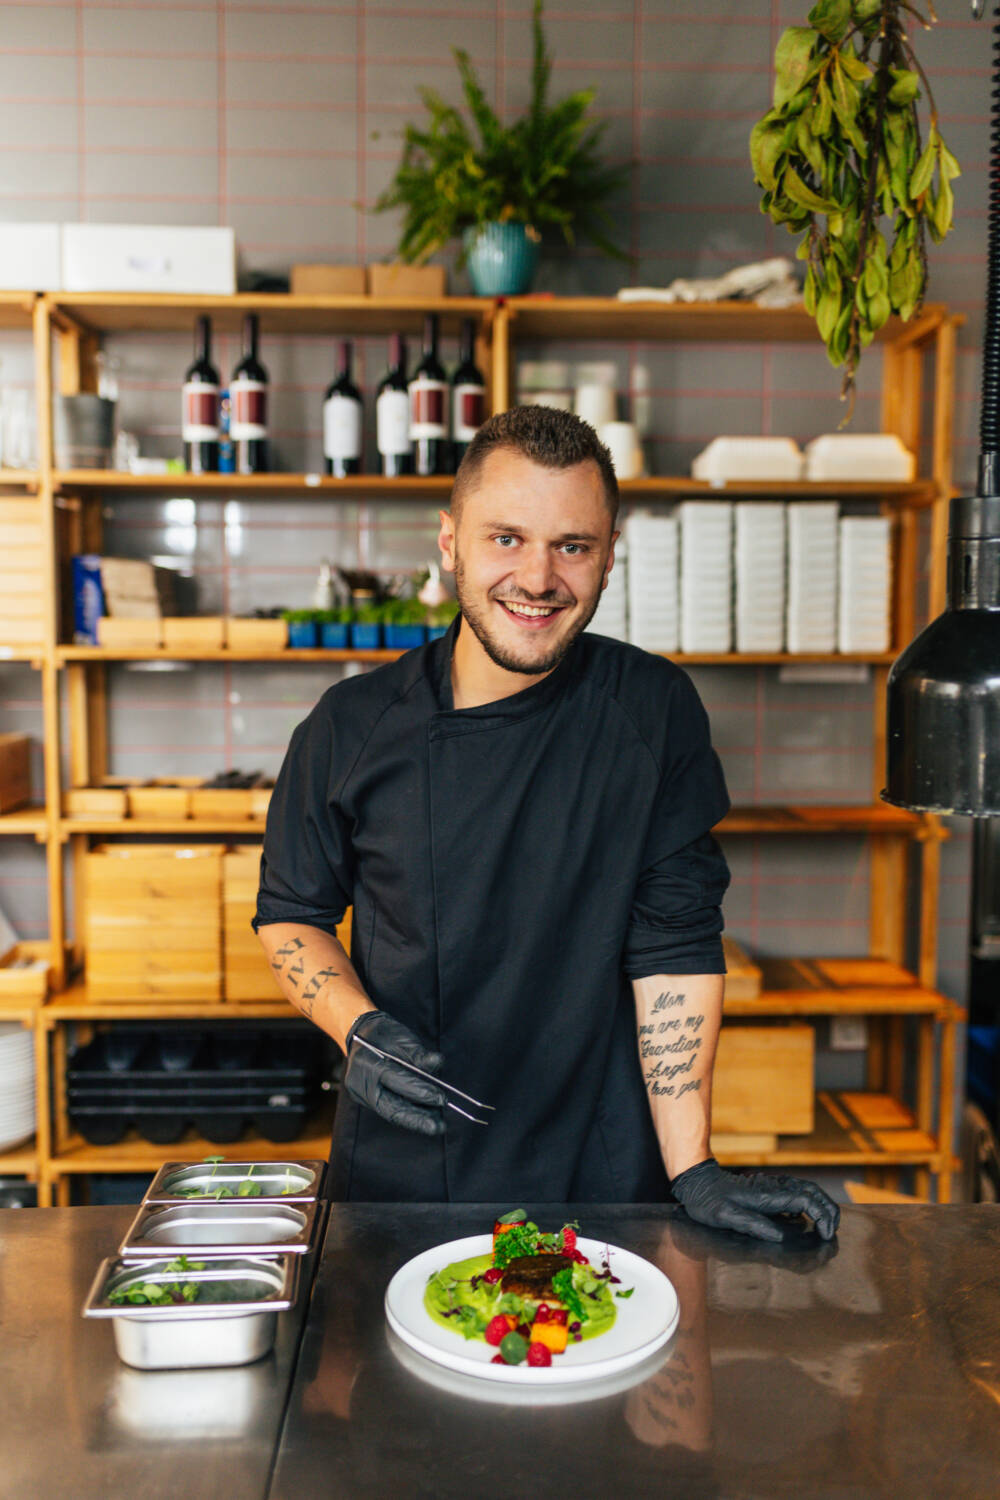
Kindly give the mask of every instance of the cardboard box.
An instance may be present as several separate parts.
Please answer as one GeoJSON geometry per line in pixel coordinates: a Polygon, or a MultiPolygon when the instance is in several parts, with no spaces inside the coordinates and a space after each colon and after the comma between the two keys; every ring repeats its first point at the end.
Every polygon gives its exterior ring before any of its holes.
{"type": "Polygon", "coordinates": [[[744,1025],[729,1022],[720,1032],[712,1089],[712,1134],[809,1134],[814,1126],[814,1065],[815,1033],[809,1024],[744,1025]]]}
{"type": "Polygon", "coordinates": [[[224,227],[73,223],[62,226],[62,287],[67,291],[130,292],[227,295],[236,293],[236,251],[234,230],[224,227]]]}
{"type": "Polygon", "coordinates": [[[158,614],[150,618],[121,618],[105,616],[98,619],[98,645],[110,649],[153,649],[161,646],[161,620],[158,614]]]}
{"type": "Polygon", "coordinates": [[[442,298],[447,295],[446,267],[433,265],[413,266],[398,262],[373,264],[368,267],[368,294],[374,298],[391,298],[417,300],[442,298]]]}
{"type": "Polygon", "coordinates": [[[61,286],[61,224],[48,222],[21,222],[0,225],[0,286],[6,289],[37,292],[59,290],[61,286]]]}
{"type": "Polygon", "coordinates": [[[30,802],[31,787],[30,740],[26,734],[4,733],[0,735],[0,815],[24,806],[30,802]]]}
{"type": "Polygon", "coordinates": [[[315,264],[295,264],[291,268],[290,289],[292,295],[326,296],[331,295],[365,295],[367,288],[366,268],[362,266],[315,264]]]}
{"type": "Polygon", "coordinates": [[[223,617],[213,616],[164,616],[161,622],[162,630],[162,643],[165,648],[182,650],[220,649],[224,646],[225,624],[223,617]]]}
{"type": "Polygon", "coordinates": [[[225,644],[231,649],[242,651],[262,650],[267,652],[284,649],[287,644],[287,622],[282,619],[271,619],[227,617],[224,623],[225,644]]]}

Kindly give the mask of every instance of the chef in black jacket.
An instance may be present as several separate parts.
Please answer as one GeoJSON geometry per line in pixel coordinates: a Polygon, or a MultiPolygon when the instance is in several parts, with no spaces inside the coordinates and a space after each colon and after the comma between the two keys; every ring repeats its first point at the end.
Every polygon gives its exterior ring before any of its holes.
{"type": "Polygon", "coordinates": [[[730,805],[704,711],[688,675],[667,660],[585,631],[613,565],[618,492],[610,457],[591,428],[567,412],[518,407],[487,422],[462,461],[439,537],[444,569],[454,573],[461,613],[446,636],[379,669],[335,684],[295,730],[269,806],[255,926],[286,997],[344,1048],[347,1062],[331,1157],[333,1195],[341,1199],[482,1202],[663,1201],[669,1188],[693,1218],[776,1240],[782,1231],[767,1214],[807,1212],[826,1239],[835,1232],[839,1210],[818,1187],[792,1178],[726,1173],[709,1154],[710,1090],[723,990],[720,904],[730,876],[711,831],[730,805]],[[486,1129],[444,1109],[441,1090],[359,1044],[411,1061],[496,1107],[486,1129]],[[354,906],[350,959],[334,935],[347,907],[354,906]]]}

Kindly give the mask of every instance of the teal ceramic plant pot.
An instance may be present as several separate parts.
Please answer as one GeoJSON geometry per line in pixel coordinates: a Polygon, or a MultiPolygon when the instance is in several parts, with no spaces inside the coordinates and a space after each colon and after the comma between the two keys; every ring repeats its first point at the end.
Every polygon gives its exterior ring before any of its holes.
{"type": "Polygon", "coordinates": [[[469,228],[463,232],[463,246],[474,291],[479,296],[512,296],[527,292],[530,288],[538,263],[540,243],[528,226],[514,222],[493,222],[479,229],[469,228]]]}
{"type": "Polygon", "coordinates": [[[320,642],[323,647],[329,649],[346,649],[348,641],[348,625],[344,623],[337,623],[323,622],[320,627],[320,642]]]}

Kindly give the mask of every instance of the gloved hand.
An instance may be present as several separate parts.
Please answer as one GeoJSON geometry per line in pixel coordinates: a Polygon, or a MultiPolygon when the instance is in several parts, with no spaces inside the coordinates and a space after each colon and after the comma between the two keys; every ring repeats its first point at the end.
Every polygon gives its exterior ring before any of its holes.
{"type": "Polygon", "coordinates": [[[430,1136],[442,1134],[445,1127],[440,1110],[446,1100],[444,1094],[430,1082],[393,1062],[379,1057],[366,1047],[356,1043],[358,1037],[388,1053],[407,1060],[425,1071],[437,1073],[443,1062],[441,1054],[426,1048],[409,1029],[382,1011],[364,1012],[352,1025],[346,1037],[347,1062],[343,1086],[355,1101],[373,1110],[390,1123],[430,1136]]]}
{"type": "Polygon", "coordinates": [[[789,1176],[758,1172],[736,1173],[724,1169],[711,1157],[679,1174],[671,1183],[671,1192],[693,1220],[712,1227],[731,1229],[757,1238],[777,1243],[783,1239],[782,1227],[767,1218],[768,1214],[808,1214],[823,1240],[832,1240],[839,1224],[841,1210],[817,1184],[789,1176]]]}

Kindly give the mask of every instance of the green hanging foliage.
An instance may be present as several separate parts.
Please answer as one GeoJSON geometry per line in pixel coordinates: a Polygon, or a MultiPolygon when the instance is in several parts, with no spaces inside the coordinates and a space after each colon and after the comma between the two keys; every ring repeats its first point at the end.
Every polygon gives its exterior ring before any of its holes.
{"type": "Polygon", "coordinates": [[[961,174],[958,162],[943,140],[928,80],[914,53],[905,27],[915,21],[928,30],[937,17],[929,4],[929,21],[907,0],[819,0],[808,14],[808,26],[786,28],[776,47],[773,106],[751,131],[750,151],[755,179],[763,189],[761,210],[803,240],[795,253],[807,263],[804,291],[805,308],[814,317],[832,365],[844,368],[842,398],[852,402],[859,355],[894,312],[906,321],[921,307],[927,280],[926,236],[939,243],[952,227],[954,204],[952,180],[961,174]],[[925,95],[929,113],[926,142],[922,138],[918,105],[925,95]]]}

